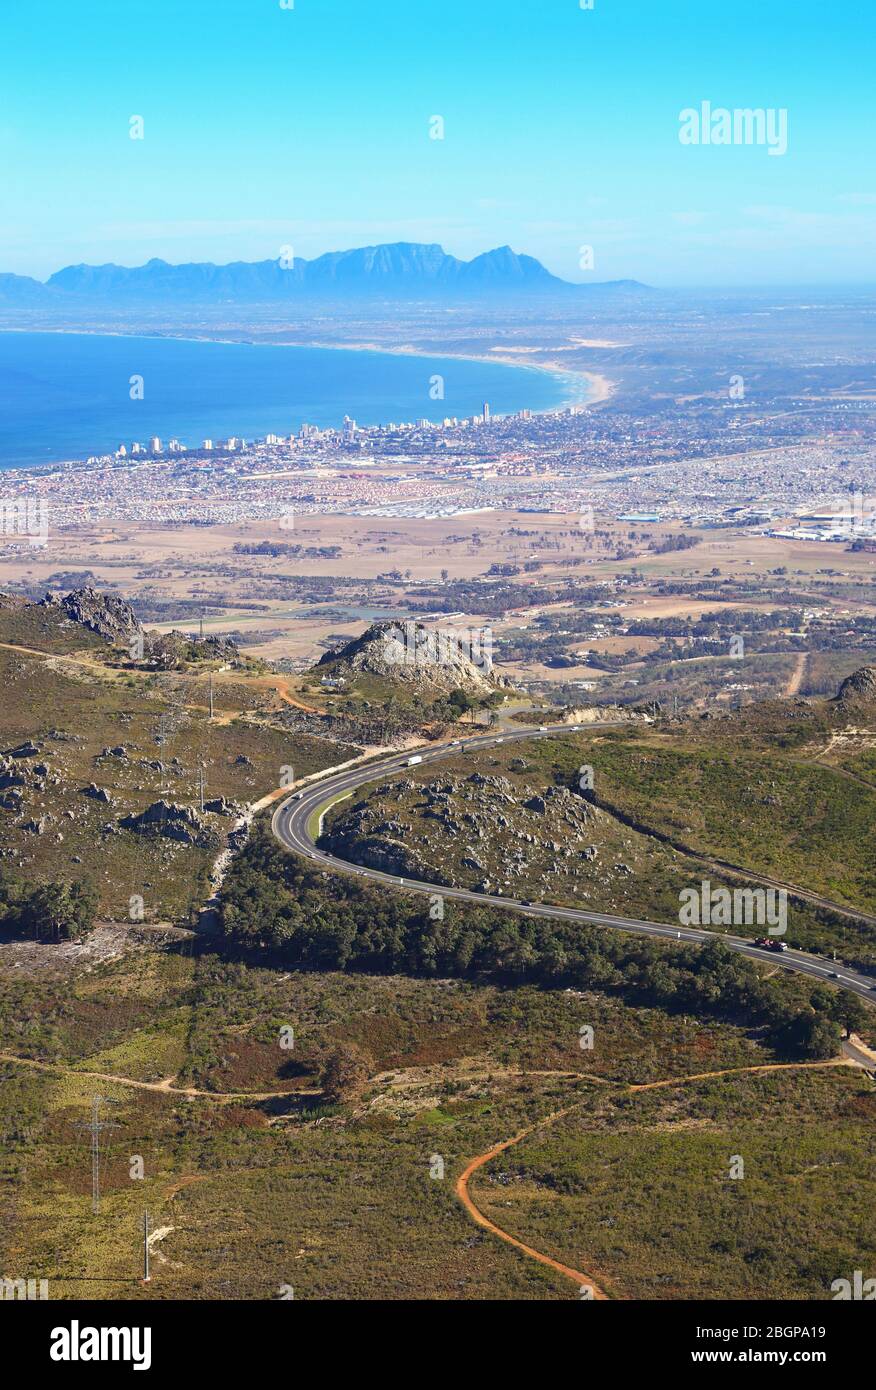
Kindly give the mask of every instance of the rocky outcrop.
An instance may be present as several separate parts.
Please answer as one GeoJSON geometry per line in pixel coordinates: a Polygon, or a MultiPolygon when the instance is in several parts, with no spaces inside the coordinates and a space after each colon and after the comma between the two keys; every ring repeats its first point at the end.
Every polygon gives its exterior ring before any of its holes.
{"type": "Polygon", "coordinates": [[[843,681],[839,688],[836,701],[844,705],[876,702],[876,667],[868,666],[859,669],[843,681]]]}
{"type": "Polygon", "coordinates": [[[240,803],[226,799],[225,797],[220,797],[204,802],[204,811],[214,814],[239,817],[243,815],[245,809],[240,803]]]}
{"type": "Polygon", "coordinates": [[[340,857],[363,866],[401,877],[423,879],[430,882],[448,882],[434,865],[428,864],[402,842],[385,833],[396,827],[381,818],[367,803],[360,803],[354,807],[321,838],[320,843],[340,857]]]}
{"type": "Polygon", "coordinates": [[[13,759],[31,758],[39,755],[42,751],[40,747],[30,740],[8,751],[6,756],[13,759]]]}
{"type": "Polygon", "coordinates": [[[15,765],[8,761],[4,758],[0,758],[0,789],[4,789],[12,787],[23,787],[26,782],[24,772],[16,768],[15,765]]]}
{"type": "Polygon", "coordinates": [[[170,671],[179,669],[193,661],[220,661],[227,663],[240,659],[240,651],[236,643],[229,638],[214,636],[198,639],[177,630],[164,634],[148,634],[145,641],[144,658],[146,664],[160,670],[170,671]]]}
{"type": "Polygon", "coordinates": [[[611,721],[651,722],[661,717],[662,707],[659,702],[652,702],[647,704],[634,706],[622,706],[614,705],[602,706],[570,707],[563,710],[559,717],[559,722],[572,726],[584,725],[598,722],[611,721]]]}
{"type": "Polygon", "coordinates": [[[462,690],[469,694],[485,696],[511,685],[506,678],[494,675],[488,647],[451,631],[431,629],[417,622],[384,622],[371,625],[362,636],[323,656],[315,669],[318,674],[350,679],[360,674],[398,681],[412,687],[446,695],[455,690],[462,690]]]}
{"type": "Polygon", "coordinates": [[[114,645],[130,647],[132,642],[144,636],[144,631],[131,606],[119,597],[105,594],[88,585],[61,597],[48,593],[40,606],[58,609],[67,619],[88,629],[114,645]]]}
{"type": "Polygon", "coordinates": [[[22,824],[21,829],[27,832],[34,833],[40,835],[44,834],[52,820],[51,816],[47,814],[37,818],[30,819],[22,824]]]}
{"type": "Polygon", "coordinates": [[[440,778],[422,786],[408,780],[378,786],[369,798],[338,814],[319,843],[343,859],[401,877],[442,884],[455,882],[448,845],[458,846],[461,868],[479,876],[479,887],[495,878],[500,863],[505,882],[523,876],[532,857],[544,861],[570,860],[577,854],[580,860],[591,861],[597,852],[589,845],[601,811],[565,787],[552,786],[523,800],[507,777],[476,772],[461,780],[440,778]],[[411,790],[422,798],[412,807],[407,807],[411,790]],[[412,834],[411,814],[417,817],[412,834]]]}
{"type": "Polygon", "coordinates": [[[147,807],[142,813],[125,816],[118,822],[121,828],[141,834],[152,834],[200,848],[215,848],[218,842],[216,837],[192,808],[160,800],[147,807]]]}
{"type": "Polygon", "coordinates": [[[92,799],[105,804],[110,804],[112,800],[110,793],[105,789],[92,782],[89,786],[82,789],[82,794],[92,799]]]}

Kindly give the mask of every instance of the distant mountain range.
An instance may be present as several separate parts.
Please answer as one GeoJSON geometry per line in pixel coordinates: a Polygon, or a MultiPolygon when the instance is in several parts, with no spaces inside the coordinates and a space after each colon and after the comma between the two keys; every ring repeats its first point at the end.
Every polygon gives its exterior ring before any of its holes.
{"type": "Polygon", "coordinates": [[[390,299],[432,298],[467,299],[489,296],[606,294],[635,295],[649,292],[646,286],[630,280],[577,285],[552,275],[538,260],[502,246],[465,262],[444,252],[438,244],[398,243],[325,254],[313,260],[235,262],[220,266],[210,263],[171,264],[157,258],[133,269],[113,264],[69,266],[53,274],[46,283],[22,276],[0,273],[0,305],[38,309],[84,301],[110,306],[135,304],[166,305],[212,302],[264,305],[288,300],[379,296],[390,299]]]}

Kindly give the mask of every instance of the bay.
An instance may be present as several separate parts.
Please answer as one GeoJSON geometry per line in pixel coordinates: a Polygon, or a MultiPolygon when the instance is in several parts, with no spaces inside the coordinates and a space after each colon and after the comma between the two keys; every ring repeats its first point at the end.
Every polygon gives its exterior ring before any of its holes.
{"type": "Polygon", "coordinates": [[[0,469],[43,464],[114,452],[120,445],[174,437],[190,448],[233,435],[251,440],[270,434],[289,435],[306,422],[323,428],[340,426],[346,414],[365,426],[480,414],[486,401],[494,414],[551,410],[588,397],[587,379],[530,367],[460,357],[420,356],[379,351],[238,343],[161,337],[41,332],[4,332],[0,334],[0,469]],[[132,378],[141,378],[143,399],[132,399],[132,378]],[[443,399],[434,398],[441,377],[443,399]]]}

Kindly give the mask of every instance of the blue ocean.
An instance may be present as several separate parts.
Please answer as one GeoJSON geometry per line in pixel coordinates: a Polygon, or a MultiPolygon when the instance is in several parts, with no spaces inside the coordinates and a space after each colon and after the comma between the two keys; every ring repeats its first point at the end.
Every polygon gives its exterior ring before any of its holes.
{"type": "Polygon", "coordinates": [[[458,358],[425,357],[358,350],[243,344],[185,339],[43,332],[1,332],[0,337],[0,468],[37,465],[113,452],[123,443],[176,437],[188,447],[234,435],[248,439],[294,432],[305,422],[322,427],[339,426],[346,414],[364,425],[477,414],[488,401],[493,413],[549,410],[587,397],[587,381],[528,367],[458,358]],[[142,378],[142,399],[131,399],[133,378],[142,378]]]}

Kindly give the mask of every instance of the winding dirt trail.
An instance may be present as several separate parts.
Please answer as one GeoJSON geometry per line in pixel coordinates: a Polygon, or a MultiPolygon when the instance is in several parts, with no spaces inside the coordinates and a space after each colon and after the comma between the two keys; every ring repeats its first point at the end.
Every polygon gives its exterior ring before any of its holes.
{"type": "MultiPolygon", "coordinates": [[[[55,653],[6,642],[0,642],[0,649],[38,658],[48,663],[66,662],[95,672],[110,684],[132,677],[145,681],[157,675],[156,671],[150,668],[128,667],[111,667],[97,657],[91,657],[78,653],[55,653]]],[[[281,676],[267,676],[254,679],[250,683],[255,687],[273,692],[281,702],[305,712],[324,716],[326,710],[307,703],[293,696],[289,689],[289,681],[281,676]]],[[[228,724],[247,711],[222,709],[215,712],[213,724],[228,724]]],[[[185,708],[208,712],[209,705],[191,701],[182,701],[185,708]]],[[[204,679],[205,673],[189,673],[191,683],[204,679]]],[[[223,671],[213,672],[217,688],[221,687],[223,671]]]]}
{"type": "MultiPolygon", "coordinates": [[[[548,1127],[582,1107],[587,1100],[582,1100],[551,1114],[470,1161],[458,1178],[455,1187],[456,1194],[469,1215],[477,1224],[530,1258],[560,1273],[575,1283],[580,1290],[589,1289],[595,1302],[622,1296],[606,1292],[593,1274],[579,1271],[528,1245],[496,1224],[479,1209],[468,1190],[469,1181],[475,1173],[500,1155],[540,1130],[548,1127]]],[[[751,1073],[831,1068],[854,1066],[855,1062],[848,1058],[837,1058],[822,1062],[761,1064],[747,1067],[723,1069],[648,1083],[631,1084],[622,1089],[628,1094],[683,1085],[693,1082],[751,1073]]],[[[598,1279],[610,1287],[610,1281],[601,1272],[598,1279]]]]}
{"type": "Polygon", "coordinates": [[[500,1154],[518,1144],[525,1138],[571,1113],[584,1102],[580,1102],[547,1117],[543,1120],[525,1129],[511,1139],[501,1143],[471,1161],[456,1181],[455,1191],[470,1216],[477,1224],[538,1262],[557,1271],[576,1283],[580,1290],[590,1288],[594,1300],[607,1301],[609,1296],[600,1286],[591,1274],[576,1270],[529,1246],[495,1224],[476,1206],[468,1190],[468,1182],[475,1172],[500,1154]]]}
{"type": "Polygon", "coordinates": [[[49,1063],[0,1052],[0,1063],[9,1063],[23,1066],[43,1072],[70,1077],[114,1082],[131,1088],[187,1098],[204,1098],[221,1104],[244,1101],[265,1101],[292,1096],[313,1096],[321,1094],[319,1088],[310,1087],[262,1093],[244,1092],[217,1092],[173,1086],[173,1076],[158,1082],[146,1082],[118,1075],[94,1071],[82,1071],[60,1064],[49,1063]]]}
{"type": "Polygon", "coordinates": [[[763,1064],[742,1068],[731,1068],[686,1076],[681,1078],[672,1078],[649,1083],[632,1084],[627,1088],[630,1093],[670,1087],[690,1082],[718,1078],[731,1075],[788,1070],[818,1069],[849,1066],[849,1059],[839,1057],[819,1062],[783,1063],[763,1064]]]}
{"type": "MultiPolygon", "coordinates": [[[[818,753],[808,758],[800,757],[793,760],[804,766],[823,768],[831,773],[861,786],[871,791],[876,789],[876,783],[859,774],[832,762],[827,761],[834,748],[842,748],[844,743],[848,744],[848,734],[861,736],[861,731],[851,730],[832,734],[826,746],[818,753]]],[[[866,733],[864,737],[870,736],[866,733]]]]}
{"type": "Polygon", "coordinates": [[[305,712],[320,715],[325,715],[327,711],[323,708],[319,708],[308,704],[292,696],[289,692],[288,685],[282,687],[278,682],[275,688],[277,694],[281,701],[292,707],[299,709],[305,712]]]}

